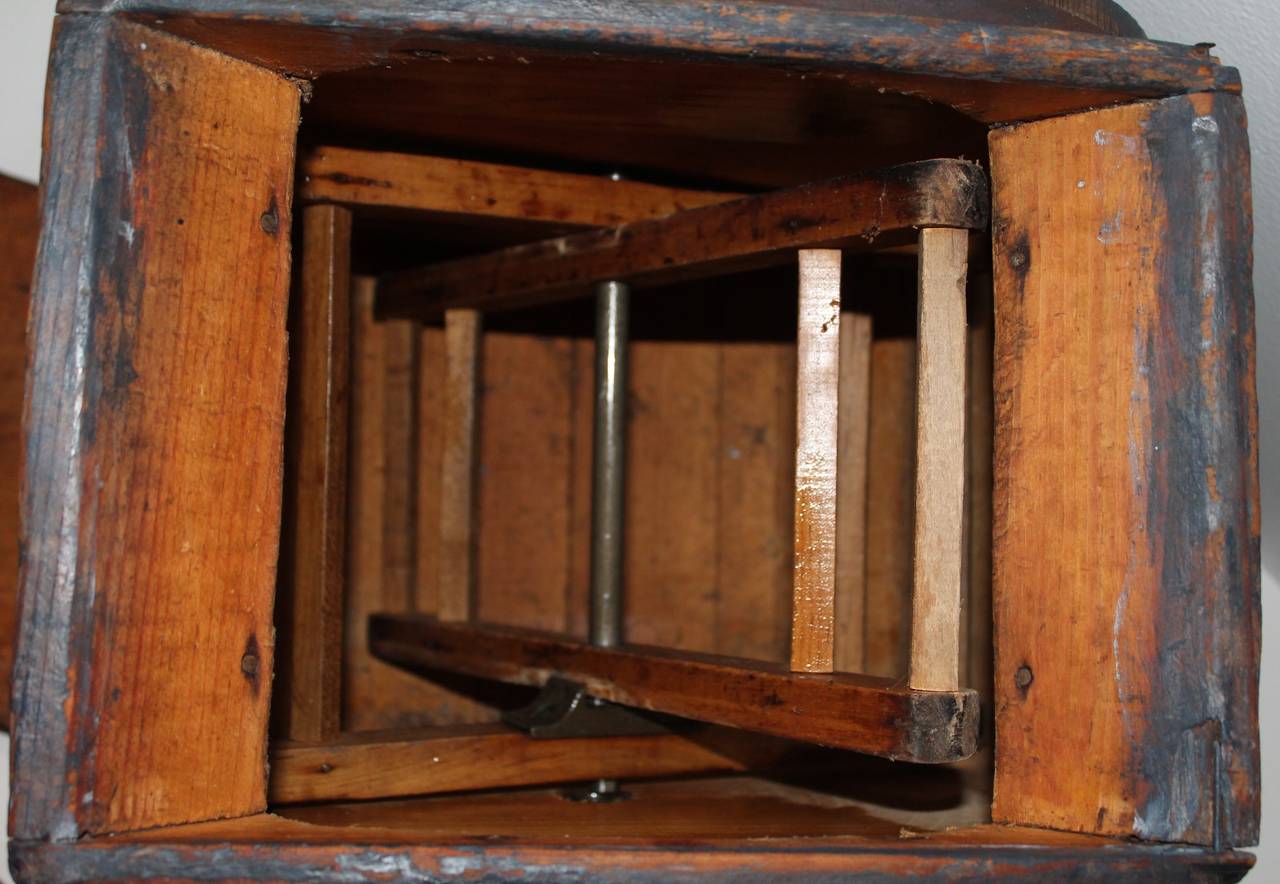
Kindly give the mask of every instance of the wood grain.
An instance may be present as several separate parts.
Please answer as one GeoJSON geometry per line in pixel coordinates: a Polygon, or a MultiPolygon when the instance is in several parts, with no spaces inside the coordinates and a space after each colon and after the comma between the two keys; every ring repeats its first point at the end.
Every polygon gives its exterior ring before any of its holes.
{"type": "Polygon", "coordinates": [[[867,569],[864,652],[865,673],[885,677],[906,678],[909,667],[914,521],[914,453],[915,447],[916,343],[913,338],[883,338],[872,342],[867,491],[867,569]]]}
{"type": "Polygon", "coordinates": [[[992,134],[992,159],[997,180],[995,562],[997,770],[994,818],[1092,832],[1218,845],[1252,844],[1258,833],[1257,655],[1259,636],[1258,518],[1248,162],[1243,105],[1237,98],[1198,94],[1022,126],[992,134]]]}
{"type": "Polygon", "coordinates": [[[742,195],[738,193],[679,189],[633,181],[441,157],[325,146],[308,150],[300,164],[299,199],[434,213],[544,221],[561,224],[604,227],[644,218],[658,218],[683,210],[725,201],[742,195]]]}
{"type": "Polygon", "coordinates": [[[268,72],[151,30],[113,19],[73,18],[59,24],[51,69],[42,236],[33,301],[25,482],[22,641],[15,682],[13,833],[18,838],[62,838],[250,813],[265,807],[265,748],[274,641],[272,624],[281,500],[292,172],[299,97],[296,85],[268,72]]]}
{"type": "Polygon", "coordinates": [[[26,324],[40,222],[38,192],[35,186],[0,175],[0,305],[12,319],[0,332],[0,502],[0,608],[0,723],[5,731],[9,730],[9,692],[18,619],[19,526],[20,483],[22,472],[22,429],[23,391],[27,359],[26,324]]]}
{"type": "Polygon", "coordinates": [[[468,621],[473,614],[475,601],[475,486],[477,462],[476,453],[478,422],[477,402],[483,316],[475,310],[451,310],[445,314],[445,358],[443,432],[444,436],[440,488],[441,497],[439,567],[438,616],[447,620],[468,621]]]}
{"type": "Polygon", "coordinates": [[[867,499],[872,319],[869,315],[844,312],[840,322],[839,389],[837,467],[834,658],[836,672],[863,672],[865,664],[867,522],[868,512],[867,499]]]}
{"type": "Polygon", "coordinates": [[[756,267],[790,263],[794,250],[835,245],[853,246],[892,240],[894,234],[924,225],[982,228],[987,223],[986,177],[977,165],[958,160],[933,160],[898,166],[690,210],[661,219],[636,222],[387,275],[379,283],[379,311],[382,316],[430,319],[451,308],[507,309],[583,296],[594,283],[617,278],[639,288],[756,267]]]}
{"type": "Polygon", "coordinates": [[[919,690],[956,690],[959,686],[964,523],[965,451],[966,308],[965,295],[968,255],[968,233],[962,230],[927,228],[920,232],[917,373],[915,516],[910,685],[919,690]]]}
{"type": "MultiPolygon", "coordinates": [[[[386,487],[391,480],[404,483],[403,493],[412,490],[413,475],[432,462],[426,453],[411,474],[405,474],[410,434],[402,419],[414,405],[410,388],[389,381],[394,359],[387,337],[390,325],[373,319],[374,280],[356,276],[352,291],[352,382],[350,458],[348,576],[343,664],[343,730],[362,731],[401,727],[418,727],[457,721],[493,720],[495,713],[443,688],[413,677],[371,656],[367,643],[367,618],[375,612],[434,611],[434,595],[425,598],[421,582],[415,578],[412,595],[402,579],[387,580],[389,557],[386,550],[390,533],[397,532],[396,542],[403,542],[408,530],[402,506],[389,508],[386,487]],[[393,443],[400,446],[401,473],[392,474],[388,468],[388,448],[393,443]],[[394,390],[399,390],[399,401],[390,401],[394,390]],[[390,523],[398,515],[400,524],[390,523]]],[[[436,563],[426,547],[420,547],[415,558],[427,569],[436,563]]],[[[428,389],[439,391],[443,358],[437,362],[439,373],[428,389]]],[[[434,477],[439,478],[439,448],[437,444],[434,477]]],[[[406,349],[401,328],[401,352],[406,349]]],[[[418,520],[422,510],[414,509],[418,520]]]]}
{"type": "Polygon", "coordinates": [[[277,620],[283,653],[279,656],[275,684],[281,734],[293,739],[318,741],[335,735],[340,727],[343,605],[346,580],[347,454],[349,427],[350,335],[350,212],[335,206],[310,206],[302,211],[300,282],[291,314],[289,416],[286,426],[285,523],[282,535],[281,591],[277,599],[277,620]]]}
{"type": "Polygon", "coordinates": [[[323,743],[283,743],[272,746],[270,798],[273,804],[381,799],[417,795],[593,780],[600,777],[635,779],[745,769],[747,765],[782,755],[787,750],[764,741],[761,751],[751,751],[740,738],[724,753],[716,751],[717,739],[697,730],[689,735],[676,734],[539,740],[497,723],[408,731],[389,731],[350,735],[323,743]]]}
{"type": "Polygon", "coordinates": [[[802,250],[799,254],[799,320],[797,340],[797,422],[795,498],[795,550],[790,662],[793,672],[832,672],[834,667],[838,429],[841,342],[840,323],[841,252],[834,250],[802,250]]]}
{"type": "Polygon", "coordinates": [[[602,650],[552,634],[506,627],[448,624],[420,615],[383,615],[370,620],[370,645],[382,659],[413,669],[443,669],[516,684],[539,686],[555,674],[582,683],[591,694],[611,701],[723,725],[882,756],[928,763],[959,760],[975,752],[978,711],[972,692],[925,692],[909,690],[891,681],[866,676],[791,673],[786,666],[632,645],[602,650]]]}

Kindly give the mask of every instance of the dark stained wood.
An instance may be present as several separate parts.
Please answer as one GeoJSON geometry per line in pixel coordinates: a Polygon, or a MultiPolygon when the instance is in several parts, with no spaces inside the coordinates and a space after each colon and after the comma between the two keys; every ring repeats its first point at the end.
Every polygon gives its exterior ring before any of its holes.
{"type": "Polygon", "coordinates": [[[19,487],[22,470],[22,428],[23,392],[26,363],[26,321],[40,219],[37,187],[0,175],[0,303],[9,319],[0,332],[0,503],[0,601],[0,723],[5,731],[9,730],[9,691],[18,616],[19,523],[19,487]]]}
{"type": "Polygon", "coordinates": [[[445,309],[463,307],[493,310],[550,302],[584,294],[593,283],[617,278],[642,287],[792,261],[796,249],[883,242],[888,235],[922,225],[982,229],[988,217],[986,179],[978,166],[959,160],[936,160],[896,167],[686,211],[662,219],[638,222],[389,275],[380,280],[378,310],[383,317],[435,318],[445,309]]]}
{"type": "Polygon", "coordinates": [[[383,615],[370,620],[370,646],[380,658],[407,668],[428,667],[535,687],[557,674],[582,683],[594,695],[608,700],[705,721],[898,759],[926,762],[955,761],[972,754],[976,747],[978,709],[973,692],[914,692],[888,680],[864,676],[790,673],[785,666],[633,645],[604,650],[549,634],[514,628],[448,624],[420,615],[383,615]]]}
{"type": "Polygon", "coordinates": [[[762,740],[755,746],[740,732],[713,733],[707,728],[692,733],[540,740],[497,723],[420,730],[373,732],[349,735],[322,743],[280,743],[272,746],[270,796],[273,804],[324,801],[349,801],[591,780],[601,778],[638,779],[746,769],[747,765],[782,758],[791,746],[785,742],[762,740]]]}
{"type": "Polygon", "coordinates": [[[997,771],[994,818],[1075,830],[1217,845],[1248,845],[1258,839],[1258,764],[1259,534],[1248,155],[1243,104],[1234,96],[1194,95],[1001,130],[991,138],[996,189],[996,414],[994,596],[996,627],[997,771]]]}
{"type": "Polygon", "coordinates": [[[802,250],[799,254],[799,298],[797,344],[797,395],[794,542],[795,558],[790,657],[791,670],[799,672],[832,673],[835,659],[838,426],[841,342],[841,253],[837,250],[802,250]]]}
{"type": "Polygon", "coordinates": [[[979,825],[938,832],[920,832],[843,807],[835,813],[815,798],[758,783],[719,789],[697,801],[672,787],[645,786],[645,800],[611,805],[606,813],[589,805],[570,805],[552,794],[490,800],[490,818],[500,814],[510,829],[525,821],[547,830],[545,811],[554,808],[575,818],[559,826],[561,835],[490,843],[455,833],[495,828],[478,814],[456,820],[449,835],[423,836],[423,828],[449,826],[457,800],[437,799],[344,807],[347,823],[384,817],[383,826],[304,822],[265,814],[244,819],[171,828],[132,836],[90,839],[74,844],[12,843],[15,870],[21,879],[42,881],[129,880],[161,875],[177,881],[226,877],[247,881],[386,881],[389,875],[433,881],[470,873],[487,879],[547,882],[576,878],[615,884],[658,884],[677,878],[714,882],[768,881],[836,881],[859,875],[884,880],[962,881],[995,877],[1024,881],[1069,879],[1098,880],[1238,881],[1253,864],[1252,854],[1214,851],[1179,845],[1144,845],[1027,828],[979,825]],[[774,824],[738,824],[739,831],[776,833],[829,819],[841,833],[824,837],[708,838],[691,851],[688,839],[670,832],[669,822],[696,809],[706,827],[723,829],[748,808],[765,804],[774,824]],[[601,830],[625,828],[623,838],[596,837],[567,849],[563,835],[579,833],[592,822],[601,830]],[[386,824],[385,816],[417,824],[396,829],[386,824]],[[640,829],[634,819],[648,815],[649,824],[640,829]],[[644,829],[659,834],[636,837],[644,829]]]}
{"type": "Polygon", "coordinates": [[[349,431],[350,329],[350,212],[341,206],[310,206],[303,211],[300,280],[291,317],[290,347],[289,420],[286,427],[285,522],[282,534],[281,586],[277,601],[277,621],[283,653],[279,656],[274,686],[280,734],[299,741],[331,738],[340,728],[343,602],[346,581],[347,449],[349,431]]]}
{"type": "Polygon", "coordinates": [[[23,525],[21,647],[15,668],[12,833],[19,838],[62,838],[255,812],[265,806],[265,749],[274,642],[272,621],[280,516],[292,175],[299,97],[296,83],[147,28],[99,17],[71,17],[58,24],[46,118],[42,239],[33,294],[23,525]]]}
{"type": "Polygon", "coordinates": [[[324,146],[308,150],[301,163],[299,199],[370,207],[403,209],[426,213],[533,220],[590,227],[611,226],[638,219],[663,217],[675,212],[737,198],[742,194],[682,189],[609,178],[438,157],[324,146]]]}
{"type": "MultiPolygon", "coordinates": [[[[1235,70],[1220,67],[1200,49],[1151,41],[992,23],[987,4],[968,4],[954,13],[959,20],[907,17],[900,13],[939,16],[938,6],[924,2],[861,13],[823,4],[783,5],[739,2],[706,6],[689,0],[632,2],[620,7],[554,0],[531,6],[500,0],[478,7],[427,7],[411,2],[385,2],[355,7],[316,2],[301,8],[287,0],[254,0],[231,7],[212,3],[193,7],[189,0],[109,0],[111,11],[134,16],[251,61],[309,77],[323,72],[380,67],[417,59],[441,65],[456,55],[494,55],[515,43],[527,52],[541,49],[644,57],[658,53],[747,64],[827,69],[858,80],[871,91],[890,85],[936,102],[984,104],[1000,86],[1019,94],[1020,100],[983,119],[1005,121],[1065,112],[1116,101],[1239,86],[1235,70]],[[963,12],[980,9],[977,25],[963,12]]],[[[100,11],[108,0],[62,0],[63,11],[100,11]]],[[[1007,5],[1000,20],[1046,24],[1018,4],[1014,13],[1007,5]]]]}

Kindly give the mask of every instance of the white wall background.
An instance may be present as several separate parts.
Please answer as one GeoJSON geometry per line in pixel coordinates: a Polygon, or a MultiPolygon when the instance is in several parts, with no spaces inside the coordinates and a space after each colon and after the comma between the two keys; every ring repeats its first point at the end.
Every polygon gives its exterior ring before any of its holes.
{"type": "MultiPolygon", "coordinates": [[[[1240,68],[1247,96],[1253,156],[1258,367],[1263,497],[1263,548],[1264,646],[1262,687],[1264,808],[1262,844],[1257,850],[1259,861],[1251,880],[1280,882],[1280,754],[1275,749],[1280,740],[1280,6],[1273,0],[1121,0],[1152,38],[1187,43],[1214,41],[1221,61],[1240,68]]],[[[38,178],[44,78],[54,0],[0,0],[0,163],[0,172],[34,182],[38,178]]],[[[0,785],[7,793],[7,769],[0,764],[0,785]]],[[[7,738],[0,737],[0,749],[7,757],[7,738]]]]}

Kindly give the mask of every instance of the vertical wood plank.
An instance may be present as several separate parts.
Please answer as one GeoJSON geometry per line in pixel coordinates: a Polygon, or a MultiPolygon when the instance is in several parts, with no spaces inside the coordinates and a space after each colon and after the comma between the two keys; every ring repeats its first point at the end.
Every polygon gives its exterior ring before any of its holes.
{"type": "Polygon", "coordinates": [[[14,318],[0,329],[0,723],[5,731],[9,730],[9,711],[10,679],[17,628],[18,604],[20,482],[22,470],[22,419],[26,362],[26,318],[30,297],[30,289],[40,223],[38,192],[35,186],[0,176],[0,308],[14,318]]]}
{"type": "Polygon", "coordinates": [[[720,362],[716,347],[705,342],[632,340],[630,347],[631,410],[626,531],[626,585],[638,588],[627,594],[625,634],[629,643],[658,645],[683,650],[714,652],[716,645],[716,612],[720,597],[717,568],[718,413],[720,362]]]}
{"type": "MultiPolygon", "coordinates": [[[[483,392],[479,399],[481,429],[477,445],[477,474],[484,477],[476,489],[475,600],[472,614],[486,622],[557,631],[565,629],[569,568],[571,388],[572,344],[566,339],[504,332],[484,334],[482,364],[483,392]]],[[[589,434],[584,454],[590,458],[589,434]]]]}
{"type": "Polygon", "coordinates": [[[719,392],[718,500],[716,510],[719,593],[715,613],[716,653],[779,662],[789,658],[793,542],[791,526],[794,513],[795,349],[792,342],[727,341],[706,344],[720,353],[719,392]]]}
{"type": "Polygon", "coordinates": [[[1236,95],[1183,96],[1012,127],[992,134],[996,291],[994,569],[997,705],[995,819],[1113,835],[1231,847],[1255,843],[1259,822],[1257,688],[1260,629],[1256,411],[1248,146],[1243,101],[1236,95]]]}
{"type": "Polygon", "coordinates": [[[283,713],[283,734],[293,740],[322,740],[338,733],[341,716],[341,651],[346,539],[349,355],[351,214],[346,208],[318,204],[304,209],[300,282],[291,318],[289,403],[291,408],[287,431],[285,510],[289,517],[283,529],[282,578],[277,620],[281,628],[281,643],[288,650],[279,661],[276,707],[283,713]]]}
{"type": "MultiPolygon", "coordinates": [[[[375,320],[373,313],[375,279],[356,276],[352,286],[351,422],[348,539],[348,571],[343,672],[343,730],[364,731],[494,719],[493,712],[437,685],[385,664],[369,655],[366,626],[371,613],[402,612],[434,604],[435,572],[426,596],[420,581],[413,600],[407,595],[403,575],[389,581],[385,575],[396,563],[385,550],[394,532],[404,531],[404,506],[388,507],[386,487],[389,482],[401,482],[409,489],[412,476],[389,467],[389,445],[407,445],[404,424],[405,398],[411,394],[402,377],[392,383],[394,362],[404,363],[405,346],[401,340],[399,358],[393,353],[397,345],[387,339],[406,327],[375,320]],[[391,390],[399,388],[399,402],[388,402],[391,390]]],[[[420,396],[417,408],[429,413],[416,421],[442,426],[440,410],[431,410],[432,397],[420,396]]],[[[438,393],[443,372],[442,346],[434,351],[439,372],[429,380],[438,393]]],[[[423,334],[424,341],[433,333],[442,344],[443,330],[435,329],[423,334]]],[[[420,560],[427,568],[436,558],[427,555],[420,560]]],[[[439,467],[437,444],[435,466],[439,467]]]]}
{"type": "Polygon", "coordinates": [[[866,674],[905,679],[908,673],[910,640],[914,484],[916,341],[911,338],[889,338],[872,341],[871,389],[867,489],[866,601],[865,605],[864,660],[866,674]]]}
{"type": "Polygon", "coordinates": [[[421,613],[436,615],[439,604],[439,563],[442,534],[440,522],[441,510],[442,459],[444,436],[444,421],[446,364],[443,328],[430,326],[419,329],[416,419],[416,463],[414,471],[417,499],[414,516],[416,536],[415,551],[416,564],[413,609],[421,613]]]}
{"type": "Polygon", "coordinates": [[[445,408],[443,418],[444,440],[441,463],[440,545],[439,554],[438,615],[443,620],[466,621],[472,617],[475,600],[475,496],[477,421],[477,399],[483,314],[474,310],[452,310],[445,313],[445,408]]]}
{"type": "Polygon", "coordinates": [[[384,474],[383,479],[382,518],[383,596],[397,610],[412,610],[415,604],[417,559],[416,538],[416,518],[418,443],[417,434],[419,325],[413,321],[380,321],[383,365],[382,416],[384,474]]]}
{"type": "Polygon", "coordinates": [[[272,612],[279,550],[293,162],[299,98],[296,86],[273,73],[111,16],[68,16],[57,25],[45,143],[43,227],[31,319],[33,353],[28,385],[21,649],[15,682],[14,779],[10,833],[17,839],[59,839],[253,813],[265,807],[267,721],[274,647],[272,612]]]}
{"type": "Polygon", "coordinates": [[[799,252],[799,316],[797,346],[797,414],[795,512],[795,550],[791,652],[791,669],[805,672],[833,672],[836,574],[836,523],[839,379],[840,367],[840,287],[841,253],[836,250],[803,250],[799,252]]]}
{"type": "Polygon", "coordinates": [[[959,686],[961,607],[964,535],[966,324],[965,294],[969,232],[946,228],[926,228],[920,232],[918,316],[916,478],[910,686],[922,690],[956,690],[959,686]]]}
{"type": "Polygon", "coordinates": [[[866,314],[845,313],[841,318],[840,336],[836,533],[835,667],[838,672],[862,672],[865,664],[864,643],[865,632],[867,520],[867,495],[872,319],[866,314]]]}

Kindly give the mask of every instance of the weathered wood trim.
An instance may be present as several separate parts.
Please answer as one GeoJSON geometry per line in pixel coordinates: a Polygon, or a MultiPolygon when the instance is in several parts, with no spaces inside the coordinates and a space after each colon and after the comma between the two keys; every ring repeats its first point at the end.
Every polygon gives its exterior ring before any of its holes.
{"type": "Polygon", "coordinates": [[[754,3],[701,3],[696,0],[639,0],[617,5],[550,0],[531,5],[514,0],[458,1],[429,4],[392,0],[354,5],[334,1],[302,4],[287,0],[61,0],[61,12],[107,12],[132,16],[257,63],[304,76],[465,52],[464,45],[521,46],[615,54],[676,54],[710,60],[816,67],[845,74],[868,85],[908,89],[926,98],[962,106],[974,100],[970,84],[979,81],[1028,87],[984,119],[1002,121],[1043,115],[1047,96],[1058,113],[1104,103],[1206,90],[1238,89],[1239,76],[1197,48],[1147,40],[1042,29],[754,3]]]}
{"type": "Polygon", "coordinates": [[[1256,844],[1259,817],[1258,676],[1260,631],[1259,521],[1248,145],[1243,104],[1240,98],[1206,93],[1037,123],[994,132],[996,318],[996,439],[994,519],[997,741],[995,819],[1149,839],[1232,846],[1256,844]]]}
{"type": "Polygon", "coordinates": [[[227,878],[255,882],[313,882],[319,880],[379,882],[391,879],[437,882],[474,878],[531,884],[584,880],[613,884],[664,884],[676,878],[716,884],[768,884],[779,881],[831,884],[856,879],[946,882],[993,878],[1030,884],[1051,880],[1236,882],[1252,867],[1254,858],[1247,853],[1215,852],[1185,846],[1149,846],[1101,841],[1093,843],[1055,843],[1052,833],[985,827],[954,832],[856,844],[738,842],[711,846],[627,845],[560,845],[414,844],[411,830],[400,840],[388,840],[385,833],[340,843],[331,840],[333,830],[259,817],[267,829],[292,829],[292,839],[254,835],[249,819],[243,838],[201,836],[200,840],[183,840],[180,833],[138,841],[98,839],[67,846],[12,841],[10,848],[17,879],[52,884],[85,881],[204,881],[227,878]],[[317,842],[317,831],[331,836],[317,842]]]}
{"type": "Polygon", "coordinates": [[[108,18],[72,17],[57,23],[46,119],[42,232],[33,295],[24,488],[21,638],[15,673],[11,834],[19,838],[73,839],[80,834],[254,812],[265,804],[265,741],[273,646],[271,617],[279,525],[292,166],[299,91],[274,74],[133,24],[108,18]],[[229,125],[237,112],[251,115],[242,125],[229,125]]]}

